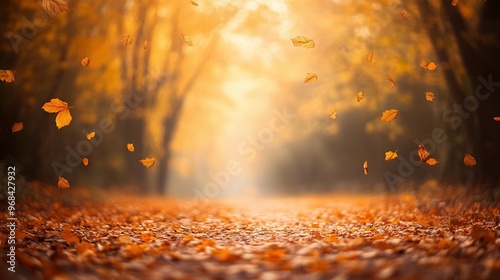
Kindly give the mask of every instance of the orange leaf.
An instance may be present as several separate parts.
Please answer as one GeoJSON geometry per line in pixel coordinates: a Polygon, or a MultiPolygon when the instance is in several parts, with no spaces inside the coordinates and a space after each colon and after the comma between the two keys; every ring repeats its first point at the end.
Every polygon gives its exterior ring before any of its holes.
{"type": "Polygon", "coordinates": [[[199,6],[199,4],[193,1],[191,1],[191,4],[195,6],[199,6]]]}
{"type": "Polygon", "coordinates": [[[395,159],[398,157],[397,152],[397,150],[393,152],[391,151],[389,151],[385,152],[385,160],[387,161],[395,159]]]}
{"type": "Polygon", "coordinates": [[[388,110],[387,110],[382,113],[381,120],[384,122],[390,122],[398,117],[398,110],[396,109],[390,109],[388,110]]]}
{"type": "Polygon", "coordinates": [[[360,93],[359,91],[356,98],[357,102],[360,102],[364,97],[364,92],[360,91],[360,93]]]}
{"type": "Polygon", "coordinates": [[[57,128],[59,129],[70,124],[72,120],[72,117],[69,109],[67,109],[60,111],[57,115],[55,120],[57,128]]]}
{"type": "Polygon", "coordinates": [[[95,135],[95,132],[91,132],[86,135],[86,136],[88,140],[92,139],[95,135]]]}
{"type": "Polygon", "coordinates": [[[181,34],[181,36],[184,42],[189,46],[193,47],[193,43],[192,40],[189,35],[185,34],[181,34]]]}
{"type": "Polygon", "coordinates": [[[394,87],[396,86],[395,82],[391,76],[389,74],[387,77],[390,82],[391,82],[391,86],[394,87]]]}
{"type": "Polygon", "coordinates": [[[304,79],[304,83],[313,83],[317,81],[318,79],[317,75],[313,73],[306,73],[306,77],[304,79]]]}
{"type": "Polygon", "coordinates": [[[420,67],[427,69],[427,68],[429,64],[427,61],[423,60],[424,61],[421,61],[419,65],[420,65],[420,67]]]}
{"type": "Polygon", "coordinates": [[[375,61],[373,52],[369,52],[371,53],[367,54],[365,58],[366,58],[367,62],[372,63],[375,61]]]}
{"type": "Polygon", "coordinates": [[[436,69],[437,67],[437,66],[434,62],[430,62],[427,67],[428,70],[432,71],[436,69]]]}
{"type": "Polygon", "coordinates": [[[62,233],[61,232],[61,237],[62,237],[67,241],[65,242],[72,243],[79,243],[80,241],[80,239],[76,236],[73,235],[69,227],[66,227],[62,233]]]}
{"type": "Polygon", "coordinates": [[[16,122],[18,123],[14,123],[12,127],[12,132],[14,132],[12,133],[17,132],[23,129],[23,123],[21,122],[16,122]]]}
{"type": "Polygon", "coordinates": [[[90,63],[90,59],[88,57],[84,57],[86,58],[82,59],[81,63],[84,68],[88,67],[90,63]]]}
{"type": "Polygon", "coordinates": [[[500,116],[496,116],[498,117],[494,117],[493,119],[498,122],[500,122],[500,116]]]}
{"type": "Polygon", "coordinates": [[[132,143],[128,143],[127,146],[128,151],[133,152],[134,152],[135,148],[134,150],[134,145],[132,143]]]}
{"type": "Polygon", "coordinates": [[[434,93],[432,92],[425,92],[425,96],[426,100],[432,102],[435,97],[434,93]]]}
{"type": "Polygon", "coordinates": [[[401,10],[400,14],[405,18],[408,19],[411,17],[406,9],[402,9],[404,10],[401,10]]]}
{"type": "Polygon", "coordinates": [[[456,6],[459,1],[460,0],[452,0],[451,4],[452,6],[456,6]]]}
{"type": "Polygon", "coordinates": [[[83,159],[82,157],[82,163],[85,165],[83,166],[88,166],[89,161],[88,158],[84,157],[83,159]]]}
{"type": "Polygon", "coordinates": [[[333,119],[336,119],[336,115],[337,113],[336,109],[330,109],[329,113],[328,114],[329,117],[333,119]]]}
{"type": "Polygon", "coordinates": [[[95,252],[95,248],[94,245],[85,241],[81,242],[82,243],[77,244],[76,249],[78,254],[82,254],[88,251],[93,252],[95,252]]]}
{"type": "Polygon", "coordinates": [[[9,83],[15,81],[14,75],[12,70],[0,70],[0,81],[4,81],[9,83]]]}
{"type": "Polygon", "coordinates": [[[308,38],[304,36],[296,36],[296,37],[291,39],[292,42],[294,46],[298,47],[309,48],[314,48],[315,46],[315,42],[311,39],[308,38]]]}
{"type": "Polygon", "coordinates": [[[68,105],[68,103],[64,102],[57,98],[54,98],[49,101],[51,102],[47,102],[43,105],[42,109],[49,113],[57,113],[61,111],[69,108],[68,105]]]}
{"type": "Polygon", "coordinates": [[[366,175],[368,175],[368,162],[366,161],[364,161],[363,168],[365,176],[366,175]]]}
{"type": "Polygon", "coordinates": [[[430,166],[433,166],[438,164],[439,162],[434,158],[429,158],[424,162],[430,166]]]}
{"type": "Polygon", "coordinates": [[[69,9],[65,0],[42,0],[42,7],[48,12],[53,15],[56,15],[64,11],[69,12],[69,9]]]}
{"type": "Polygon", "coordinates": [[[64,189],[65,189],[70,187],[69,182],[64,178],[60,176],[58,180],[58,187],[64,189]]]}
{"type": "Polygon", "coordinates": [[[147,49],[149,46],[149,41],[147,40],[143,42],[143,49],[147,49]]]}
{"type": "Polygon", "coordinates": [[[476,161],[474,157],[469,154],[465,153],[464,160],[464,164],[467,166],[474,166],[476,165],[476,161]]]}
{"type": "Polygon", "coordinates": [[[128,35],[124,36],[122,36],[121,42],[123,46],[129,45],[132,44],[133,41],[129,33],[128,35]]]}
{"type": "Polygon", "coordinates": [[[418,149],[418,154],[419,156],[421,161],[431,166],[437,165],[439,163],[436,159],[432,158],[429,158],[429,153],[425,148],[423,144],[419,144],[418,149]]]}
{"type": "Polygon", "coordinates": [[[140,160],[140,161],[144,166],[148,168],[152,167],[155,163],[155,159],[154,157],[150,158],[146,157],[145,159],[140,160]]]}

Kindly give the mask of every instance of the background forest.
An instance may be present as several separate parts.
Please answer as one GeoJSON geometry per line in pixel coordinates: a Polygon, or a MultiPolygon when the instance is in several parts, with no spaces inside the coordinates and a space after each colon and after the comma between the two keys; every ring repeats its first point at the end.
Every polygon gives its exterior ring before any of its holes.
{"type": "Polygon", "coordinates": [[[494,118],[500,116],[500,1],[460,0],[419,1],[379,0],[367,2],[350,0],[270,1],[173,1],[163,0],[141,1],[67,1],[69,9],[56,14],[43,8],[40,1],[5,0],[0,11],[0,69],[13,70],[15,82],[0,82],[0,158],[4,167],[15,162],[26,181],[37,180],[55,184],[61,175],[74,187],[90,188],[131,187],[144,193],[206,196],[231,195],[283,194],[340,190],[393,191],[430,182],[446,184],[484,184],[492,188],[499,186],[500,154],[500,122],[494,118]],[[55,116],[40,108],[54,98],[68,102],[73,119],[70,124],[59,129],[54,122],[55,116]],[[440,163],[434,166],[424,164],[414,157],[420,142],[440,163]],[[290,40],[297,36],[304,36],[316,42],[314,48],[295,47],[290,40]],[[389,109],[399,109],[398,118],[388,123],[381,121],[381,113],[389,109]],[[153,156],[157,162],[150,168],[145,168],[138,160],[153,156]],[[384,152],[397,150],[399,157],[389,161],[384,160],[384,152]],[[465,153],[474,156],[477,166],[465,166],[465,153]],[[308,72],[318,76],[315,83],[303,82],[308,72]],[[16,122],[23,122],[23,129],[13,133],[11,127],[16,122]],[[363,161],[368,161],[369,175],[363,175],[363,161]],[[85,138],[89,132],[97,132],[92,141],[85,138]],[[426,92],[433,92],[435,99],[426,100],[426,92]],[[89,158],[88,167],[81,163],[81,157],[89,158]],[[329,117],[330,110],[337,110],[336,119],[329,117]],[[127,150],[127,143],[134,143],[134,152],[127,150]],[[81,61],[88,57],[90,62],[86,68],[81,61]],[[364,99],[357,100],[359,91],[364,93],[364,99]],[[435,63],[435,69],[421,62],[435,63]]]}

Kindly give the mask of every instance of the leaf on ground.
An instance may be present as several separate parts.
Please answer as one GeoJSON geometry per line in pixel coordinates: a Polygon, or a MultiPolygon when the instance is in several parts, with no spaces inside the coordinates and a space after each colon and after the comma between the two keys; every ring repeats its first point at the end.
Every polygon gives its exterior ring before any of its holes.
{"type": "Polygon", "coordinates": [[[400,112],[396,109],[390,109],[386,110],[382,113],[381,120],[384,122],[390,122],[398,117],[398,112],[400,112]]]}
{"type": "Polygon", "coordinates": [[[389,151],[385,152],[385,161],[387,161],[395,159],[398,157],[397,152],[397,150],[393,152],[391,151],[389,151]]]}
{"type": "Polygon", "coordinates": [[[317,75],[313,73],[306,73],[306,75],[304,79],[304,83],[313,83],[317,81],[318,79],[317,75]]]}
{"type": "Polygon", "coordinates": [[[60,176],[58,179],[58,188],[65,189],[70,187],[70,185],[68,181],[64,178],[60,176]]]}
{"type": "Polygon", "coordinates": [[[360,102],[364,97],[364,92],[360,91],[360,93],[359,91],[356,98],[357,102],[360,102]]]}
{"type": "Polygon", "coordinates": [[[151,158],[147,157],[141,160],[140,161],[144,166],[148,168],[152,167],[155,163],[155,158],[153,157],[151,158]]]}
{"type": "Polygon", "coordinates": [[[193,47],[193,45],[194,47],[193,42],[190,36],[186,34],[181,34],[182,39],[187,45],[193,47]]]}
{"type": "Polygon", "coordinates": [[[95,133],[96,132],[91,132],[87,134],[86,137],[89,141],[91,139],[94,138],[95,134],[95,133]]]}
{"type": "Polygon", "coordinates": [[[291,39],[292,42],[294,46],[298,47],[309,48],[314,48],[315,46],[315,42],[311,39],[308,38],[304,36],[296,36],[296,37],[291,39]]]}
{"type": "Polygon", "coordinates": [[[395,87],[396,85],[396,84],[393,78],[389,75],[387,75],[387,78],[390,82],[392,87],[395,87]]]}
{"type": "Polygon", "coordinates": [[[78,244],[77,243],[76,249],[78,253],[78,254],[83,255],[91,253],[89,254],[91,254],[95,252],[96,250],[93,244],[92,244],[88,242],[84,241],[78,244]]]}
{"type": "Polygon", "coordinates": [[[21,131],[23,128],[23,122],[17,122],[13,124],[12,126],[12,130],[13,134],[15,132],[21,131]]]}
{"type": "Polygon", "coordinates": [[[430,92],[425,92],[425,96],[426,100],[432,102],[435,97],[435,94],[434,93],[429,91],[430,92]]]}
{"type": "Polygon", "coordinates": [[[42,0],[42,7],[48,12],[53,15],[57,15],[62,12],[69,12],[69,9],[66,1],[64,0],[42,0]]]}
{"type": "Polygon", "coordinates": [[[82,59],[81,64],[83,68],[87,68],[89,66],[90,62],[90,61],[89,57],[84,57],[86,58],[82,59]]]}
{"type": "Polygon", "coordinates": [[[0,81],[8,82],[9,83],[15,81],[14,72],[13,70],[0,70],[0,81]]]}
{"type": "Polygon", "coordinates": [[[63,237],[64,238],[66,242],[70,243],[74,243],[75,244],[80,242],[80,238],[77,238],[79,237],[73,235],[69,226],[64,229],[65,230],[61,233],[61,237],[63,237]]]}
{"type": "Polygon", "coordinates": [[[134,150],[134,145],[132,143],[128,143],[127,146],[128,151],[133,152],[134,152],[135,148],[134,150]]]}
{"type": "Polygon", "coordinates": [[[471,155],[467,153],[465,153],[464,157],[464,161],[463,159],[465,165],[471,167],[476,165],[476,159],[471,155]]]}
{"type": "Polygon", "coordinates": [[[481,242],[488,243],[494,243],[496,238],[494,232],[487,228],[482,227],[477,225],[473,225],[471,229],[471,231],[470,235],[475,239],[481,242]]]}

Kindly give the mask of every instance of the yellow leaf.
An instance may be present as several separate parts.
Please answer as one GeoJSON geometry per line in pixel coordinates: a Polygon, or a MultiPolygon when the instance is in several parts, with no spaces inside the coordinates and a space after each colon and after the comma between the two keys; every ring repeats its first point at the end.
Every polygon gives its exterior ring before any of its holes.
{"type": "Polygon", "coordinates": [[[435,97],[435,94],[432,92],[425,92],[425,96],[426,100],[432,102],[435,97]]]}
{"type": "Polygon", "coordinates": [[[128,35],[124,36],[122,36],[121,42],[123,46],[129,45],[132,44],[132,39],[129,33],[128,35]]]}
{"type": "Polygon", "coordinates": [[[360,91],[360,93],[359,91],[356,98],[357,102],[360,102],[364,97],[364,92],[360,91]]]}
{"type": "Polygon", "coordinates": [[[496,116],[498,117],[494,117],[493,119],[498,122],[500,122],[500,116],[496,116]]]}
{"type": "Polygon", "coordinates": [[[143,49],[147,49],[149,46],[149,41],[147,40],[143,42],[143,49]]]}
{"type": "Polygon", "coordinates": [[[86,136],[88,140],[92,139],[95,135],[95,132],[91,132],[86,135],[86,136]]]}
{"type": "Polygon", "coordinates": [[[368,175],[368,162],[366,161],[364,161],[363,168],[365,176],[366,175],[368,175]]]}
{"type": "Polygon", "coordinates": [[[192,47],[193,47],[193,43],[192,40],[189,35],[185,34],[181,34],[181,36],[184,42],[188,45],[192,47]]]}
{"type": "Polygon", "coordinates": [[[397,152],[397,150],[393,152],[391,151],[389,151],[385,152],[385,160],[387,161],[395,159],[398,157],[397,152]]]}
{"type": "Polygon", "coordinates": [[[152,167],[155,163],[155,159],[154,157],[150,158],[146,157],[145,159],[140,160],[140,161],[144,166],[148,168],[152,167]]]}
{"type": "Polygon", "coordinates": [[[366,55],[366,59],[369,63],[373,63],[375,61],[373,52],[370,52],[370,53],[366,55]]]}
{"type": "Polygon", "coordinates": [[[474,166],[476,165],[476,161],[474,157],[469,154],[465,153],[464,160],[464,164],[467,166],[474,166]]]}
{"type": "Polygon", "coordinates": [[[70,187],[69,182],[64,178],[60,176],[58,180],[58,187],[63,189],[68,188],[70,187]]]}
{"type": "Polygon", "coordinates": [[[452,6],[456,6],[459,1],[460,0],[452,0],[451,4],[452,6]]]}
{"type": "Polygon", "coordinates": [[[428,70],[432,71],[436,69],[437,67],[437,66],[434,62],[430,62],[427,67],[428,70]]]}
{"type": "Polygon", "coordinates": [[[23,129],[23,123],[21,122],[16,122],[18,123],[14,123],[12,127],[12,132],[14,132],[12,133],[17,132],[23,129]]]}
{"type": "Polygon", "coordinates": [[[304,83],[312,83],[316,82],[318,78],[316,74],[312,73],[306,73],[306,77],[304,79],[304,83]]]}
{"type": "Polygon", "coordinates": [[[70,124],[72,120],[72,117],[69,109],[67,109],[60,111],[57,115],[55,120],[57,128],[59,129],[70,124]]]}
{"type": "Polygon", "coordinates": [[[384,122],[390,122],[398,117],[398,110],[396,109],[390,109],[388,110],[387,110],[382,113],[381,120],[384,122]]]}
{"type": "Polygon", "coordinates": [[[199,6],[199,4],[197,2],[191,1],[191,4],[194,6],[199,6]]]}
{"type": "Polygon", "coordinates": [[[48,12],[53,15],[56,15],[64,11],[69,12],[69,9],[65,0],[42,0],[42,7],[48,12]]]}
{"type": "Polygon", "coordinates": [[[333,119],[336,119],[337,111],[336,109],[330,109],[329,113],[328,114],[329,117],[333,119]]]}
{"type": "Polygon", "coordinates": [[[387,77],[390,82],[391,82],[391,86],[394,87],[396,86],[394,79],[389,75],[387,77]]]}
{"type": "Polygon", "coordinates": [[[82,157],[82,163],[85,165],[83,166],[88,166],[89,161],[88,158],[84,157],[83,159],[82,157]]]}
{"type": "Polygon", "coordinates": [[[13,70],[0,70],[0,81],[4,81],[9,83],[15,81],[14,74],[13,70]]]}
{"type": "Polygon", "coordinates": [[[134,152],[135,148],[134,150],[134,145],[132,143],[128,143],[127,146],[128,151],[133,152],[134,152]]]}
{"type": "Polygon", "coordinates": [[[43,105],[42,109],[49,113],[57,113],[61,111],[69,108],[68,105],[68,103],[64,102],[57,98],[55,98],[50,101],[51,102],[47,102],[43,105]]]}
{"type": "Polygon", "coordinates": [[[88,67],[90,63],[90,61],[89,57],[84,57],[86,58],[82,59],[81,64],[84,68],[88,67]]]}
{"type": "Polygon", "coordinates": [[[292,42],[294,46],[299,47],[309,48],[313,48],[315,47],[315,43],[313,40],[303,36],[298,36],[296,37],[291,39],[292,42]]]}

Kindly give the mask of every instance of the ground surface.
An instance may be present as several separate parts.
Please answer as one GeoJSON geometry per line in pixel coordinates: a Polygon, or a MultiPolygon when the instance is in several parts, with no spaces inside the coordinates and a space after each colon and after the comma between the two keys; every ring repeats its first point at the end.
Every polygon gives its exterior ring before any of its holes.
{"type": "MultiPolygon", "coordinates": [[[[18,200],[17,260],[16,273],[8,272],[4,260],[0,279],[304,279],[500,279],[500,208],[490,203],[461,202],[434,198],[430,195],[421,199],[409,194],[394,196],[338,196],[308,197],[201,204],[163,199],[123,197],[116,196],[102,197],[96,202],[67,202],[76,197],[49,198],[37,197],[33,200],[18,200]]],[[[6,241],[8,232],[2,227],[2,246],[6,241]]]]}

